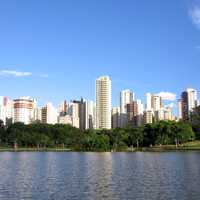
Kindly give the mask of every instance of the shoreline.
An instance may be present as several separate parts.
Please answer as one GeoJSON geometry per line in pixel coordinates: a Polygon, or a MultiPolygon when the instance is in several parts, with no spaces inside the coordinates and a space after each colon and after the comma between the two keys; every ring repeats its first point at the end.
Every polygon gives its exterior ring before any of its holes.
{"type": "Polygon", "coordinates": [[[169,147],[145,147],[137,149],[136,148],[131,150],[131,149],[105,151],[103,150],[79,150],[71,149],[63,148],[65,149],[59,148],[43,148],[39,149],[35,148],[16,148],[18,149],[10,148],[1,148],[0,146],[0,153],[3,152],[76,152],[85,153],[89,152],[98,153],[113,153],[122,152],[126,153],[143,152],[174,152],[193,151],[200,151],[200,147],[180,147],[176,148],[167,146],[169,147]]]}

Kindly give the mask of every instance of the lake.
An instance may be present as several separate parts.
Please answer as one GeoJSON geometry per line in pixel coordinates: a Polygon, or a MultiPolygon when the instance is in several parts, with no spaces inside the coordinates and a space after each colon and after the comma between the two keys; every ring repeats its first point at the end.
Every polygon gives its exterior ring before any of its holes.
{"type": "Polygon", "coordinates": [[[147,200],[199,200],[200,198],[200,152],[165,152],[159,153],[147,152],[125,153],[100,153],[46,152],[0,152],[0,200],[14,200],[18,199],[49,200],[79,199],[94,200],[122,200],[126,199],[147,200]]]}

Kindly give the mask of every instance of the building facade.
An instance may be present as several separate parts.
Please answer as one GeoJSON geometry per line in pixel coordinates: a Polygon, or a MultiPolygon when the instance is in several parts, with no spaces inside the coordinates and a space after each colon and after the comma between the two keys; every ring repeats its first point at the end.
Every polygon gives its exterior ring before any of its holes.
{"type": "Polygon", "coordinates": [[[120,127],[122,127],[122,128],[126,126],[128,122],[127,109],[127,104],[130,104],[133,100],[134,102],[134,94],[131,90],[127,89],[128,90],[124,90],[120,92],[120,127]]]}
{"type": "Polygon", "coordinates": [[[97,129],[111,129],[111,108],[112,110],[111,103],[111,80],[109,76],[100,76],[96,81],[96,125],[97,129]]]}
{"type": "Polygon", "coordinates": [[[36,100],[29,97],[22,97],[18,99],[16,99],[13,101],[14,113],[14,122],[21,122],[25,124],[30,124],[32,121],[34,117],[34,110],[36,107],[36,100]]]}

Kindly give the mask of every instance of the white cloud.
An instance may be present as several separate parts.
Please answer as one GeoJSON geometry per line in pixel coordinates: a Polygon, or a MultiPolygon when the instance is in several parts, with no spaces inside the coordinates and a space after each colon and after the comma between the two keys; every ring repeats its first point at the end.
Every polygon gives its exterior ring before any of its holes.
{"type": "Polygon", "coordinates": [[[193,24],[197,26],[199,29],[200,27],[200,5],[195,5],[189,10],[189,14],[192,20],[193,24]]]}
{"type": "Polygon", "coordinates": [[[162,97],[163,100],[167,100],[172,101],[176,100],[176,94],[169,92],[165,92],[163,91],[155,95],[161,96],[159,97],[162,97]]]}
{"type": "Polygon", "coordinates": [[[33,74],[30,72],[24,72],[20,71],[8,70],[1,70],[0,72],[0,76],[8,76],[19,77],[30,76],[33,74]]]}
{"type": "MultiPolygon", "coordinates": [[[[11,77],[24,77],[33,76],[35,75],[31,72],[27,72],[12,70],[0,70],[0,76],[11,77]]],[[[50,76],[47,74],[38,74],[34,76],[42,78],[47,78],[50,76]]]]}

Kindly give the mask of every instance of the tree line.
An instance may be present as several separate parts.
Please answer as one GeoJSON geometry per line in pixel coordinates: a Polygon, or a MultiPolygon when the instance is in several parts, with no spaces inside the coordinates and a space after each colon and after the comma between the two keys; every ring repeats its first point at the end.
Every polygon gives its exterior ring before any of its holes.
{"type": "Polygon", "coordinates": [[[106,151],[125,150],[129,148],[133,148],[148,147],[158,145],[174,145],[179,146],[186,142],[195,140],[196,139],[200,139],[200,106],[191,114],[191,121],[185,122],[181,121],[177,122],[173,121],[161,121],[151,124],[147,124],[137,127],[128,126],[125,128],[119,128],[108,130],[98,130],[90,129],[84,131],[68,125],[61,124],[49,125],[51,124],[34,123],[27,125],[17,122],[5,128],[1,122],[0,124],[0,147],[13,147],[15,146],[29,148],[31,147],[40,149],[41,148],[67,148],[71,150],[96,151],[106,151]]]}

